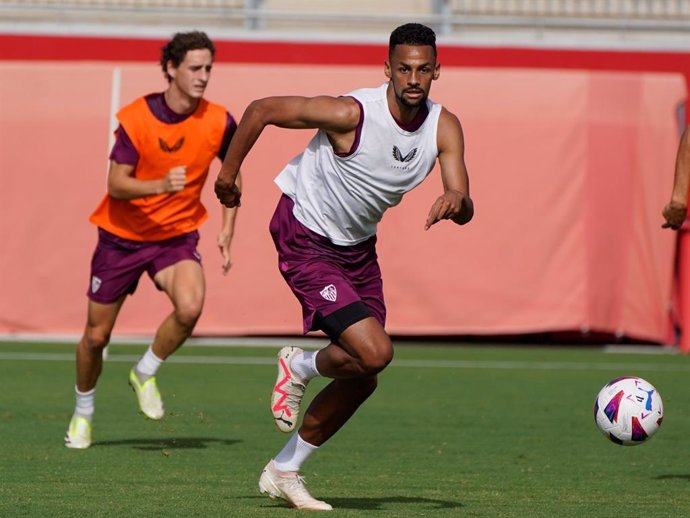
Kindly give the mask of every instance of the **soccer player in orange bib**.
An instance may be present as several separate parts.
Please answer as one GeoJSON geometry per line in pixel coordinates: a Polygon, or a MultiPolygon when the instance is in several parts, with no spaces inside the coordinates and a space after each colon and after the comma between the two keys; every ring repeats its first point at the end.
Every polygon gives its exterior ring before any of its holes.
{"type": "MultiPolygon", "coordinates": [[[[238,125],[227,109],[202,98],[210,77],[216,49],[206,34],[197,31],[177,34],[162,48],[160,64],[168,83],[167,90],[139,98],[119,111],[115,143],[111,151],[106,195],[89,219],[98,227],[98,241],[91,264],[86,328],[76,350],[76,406],[65,437],[67,448],[83,449],[91,446],[96,384],[103,368],[103,350],[107,346],[119,312],[127,296],[134,293],[141,275],[145,272],[170,300],[174,309],[159,326],[152,344],[129,373],[129,382],[136,395],[141,412],[150,419],[159,420],[165,415],[155,376],[162,363],[181,346],[191,334],[201,313],[205,295],[205,280],[197,246],[200,227],[208,217],[200,198],[213,157],[223,159],[238,125]]],[[[222,226],[217,241],[222,257],[223,274],[231,268],[230,246],[233,235],[236,209],[223,209],[222,226]]]]}

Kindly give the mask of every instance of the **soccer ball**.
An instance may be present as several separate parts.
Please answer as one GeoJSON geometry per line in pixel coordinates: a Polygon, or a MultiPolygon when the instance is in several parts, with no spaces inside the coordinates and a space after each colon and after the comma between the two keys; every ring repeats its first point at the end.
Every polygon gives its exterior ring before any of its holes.
{"type": "Polygon", "coordinates": [[[657,431],[663,420],[663,403],[658,391],[647,381],[638,377],[629,376],[615,379],[603,387],[597,396],[594,407],[594,418],[598,429],[614,443],[628,446],[642,444],[652,437],[657,431]]]}

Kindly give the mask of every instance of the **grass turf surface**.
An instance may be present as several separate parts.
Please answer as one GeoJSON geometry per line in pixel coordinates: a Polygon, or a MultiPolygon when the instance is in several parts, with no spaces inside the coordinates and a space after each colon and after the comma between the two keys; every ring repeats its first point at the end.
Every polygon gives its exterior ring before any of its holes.
{"type": "MultiPolygon", "coordinates": [[[[411,517],[415,516],[524,517],[690,516],[690,412],[690,357],[661,354],[609,354],[590,348],[404,346],[397,347],[395,361],[381,374],[379,388],[341,432],[308,460],[303,469],[311,494],[334,505],[332,516],[411,517]],[[610,379],[623,375],[639,375],[654,384],[664,398],[665,416],[661,430],[648,444],[623,448],[607,441],[595,428],[592,408],[597,391],[610,379]]],[[[275,374],[275,348],[184,346],[159,373],[159,384],[166,406],[166,418],[160,422],[146,421],[137,410],[134,396],[127,384],[127,373],[144,346],[113,346],[98,385],[93,447],[84,451],[67,450],[61,442],[73,408],[74,346],[58,344],[0,343],[0,420],[2,444],[0,463],[0,516],[176,516],[233,517],[294,516],[295,511],[258,493],[257,482],[261,469],[290,436],[274,429],[267,402],[275,374]]],[[[307,402],[327,380],[318,379],[307,389],[307,402]]]]}

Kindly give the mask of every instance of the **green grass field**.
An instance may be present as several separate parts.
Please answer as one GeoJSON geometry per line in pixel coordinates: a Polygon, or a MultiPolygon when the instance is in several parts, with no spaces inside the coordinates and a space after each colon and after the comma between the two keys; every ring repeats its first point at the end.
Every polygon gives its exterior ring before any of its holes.
{"type": "MultiPolygon", "coordinates": [[[[303,472],[313,495],[334,505],[332,516],[417,517],[617,517],[621,516],[690,517],[690,357],[662,354],[613,354],[589,348],[405,346],[397,347],[395,360],[381,376],[378,390],[347,426],[305,464],[303,472]],[[665,401],[665,420],[659,432],[648,444],[623,448],[607,441],[594,426],[592,407],[597,392],[610,379],[627,373],[644,377],[656,386],[665,401]]],[[[275,375],[275,348],[185,346],[158,374],[167,414],[161,422],[146,421],[137,411],[134,395],[127,384],[127,373],[144,346],[113,345],[98,387],[93,447],[81,452],[63,447],[64,432],[73,408],[73,345],[0,343],[0,516],[149,517],[264,517],[294,516],[297,512],[258,493],[257,482],[261,469],[289,437],[275,430],[268,408],[268,398],[275,375]]],[[[314,395],[324,380],[315,380],[307,391],[307,399],[314,395]]]]}

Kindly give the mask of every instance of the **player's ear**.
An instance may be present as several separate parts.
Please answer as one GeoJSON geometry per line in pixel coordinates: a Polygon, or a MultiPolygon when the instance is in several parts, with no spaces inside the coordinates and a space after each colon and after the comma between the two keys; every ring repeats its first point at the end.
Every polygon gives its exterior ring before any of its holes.
{"type": "Polygon", "coordinates": [[[391,77],[391,68],[390,63],[388,60],[384,62],[384,72],[386,77],[390,79],[391,77]]]}
{"type": "Polygon", "coordinates": [[[173,62],[172,60],[168,60],[166,64],[166,70],[169,77],[174,79],[175,77],[177,68],[175,67],[173,62]]]}
{"type": "Polygon", "coordinates": [[[435,66],[432,78],[434,79],[432,80],[436,80],[439,78],[440,74],[440,70],[441,66],[438,62],[435,66]]]}

